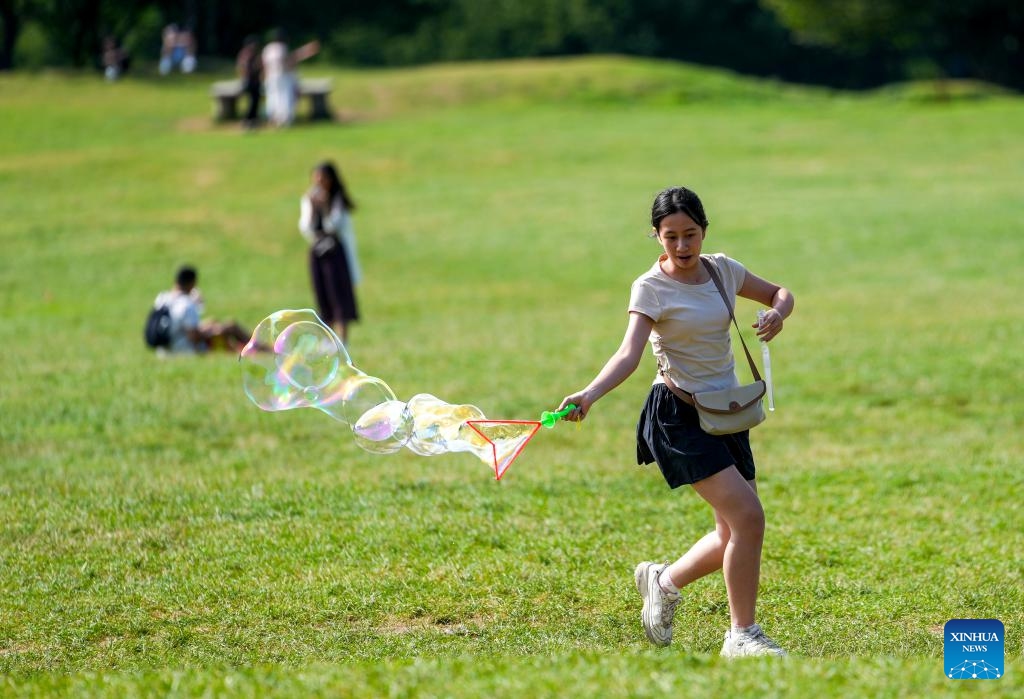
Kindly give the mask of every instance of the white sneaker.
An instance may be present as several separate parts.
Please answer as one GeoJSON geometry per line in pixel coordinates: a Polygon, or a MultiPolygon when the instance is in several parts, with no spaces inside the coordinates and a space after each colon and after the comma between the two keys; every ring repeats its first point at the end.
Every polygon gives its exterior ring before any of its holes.
{"type": "Polygon", "coordinates": [[[765,634],[759,625],[754,624],[748,631],[736,631],[730,630],[726,632],[723,646],[720,655],[727,658],[750,656],[764,656],[769,655],[783,657],[789,655],[777,643],[765,634]]]}
{"type": "Polygon", "coordinates": [[[679,593],[670,594],[663,591],[658,581],[660,574],[668,565],[644,561],[636,566],[634,576],[636,586],[644,602],[641,617],[646,636],[656,646],[668,646],[671,642],[673,617],[675,609],[681,597],[679,593]]]}

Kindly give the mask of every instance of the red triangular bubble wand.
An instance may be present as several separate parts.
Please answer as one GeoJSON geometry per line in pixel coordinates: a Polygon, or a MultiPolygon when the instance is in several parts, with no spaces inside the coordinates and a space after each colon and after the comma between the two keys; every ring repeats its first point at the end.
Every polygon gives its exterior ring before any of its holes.
{"type": "Polygon", "coordinates": [[[542,426],[550,428],[576,408],[573,403],[560,411],[544,411],[539,421],[511,420],[469,420],[465,423],[490,445],[496,481],[500,480],[528,443],[542,426]]]}

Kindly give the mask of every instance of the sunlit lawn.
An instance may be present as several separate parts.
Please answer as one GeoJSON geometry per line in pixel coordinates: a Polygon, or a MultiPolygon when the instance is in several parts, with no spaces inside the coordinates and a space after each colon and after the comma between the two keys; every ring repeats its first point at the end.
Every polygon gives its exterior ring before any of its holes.
{"type": "Polygon", "coordinates": [[[942,675],[942,625],[950,618],[1000,618],[1007,628],[1005,678],[969,684],[971,692],[1006,697],[1021,688],[1024,404],[1021,218],[1024,102],[1009,96],[937,102],[887,94],[852,96],[755,83],[692,68],[609,58],[366,72],[317,70],[334,77],[342,123],[249,134],[209,123],[208,77],[104,84],[92,76],[0,76],[0,339],[6,349],[7,375],[0,390],[0,687],[9,694],[190,695],[663,695],[919,696],[967,691],[942,675]],[[540,432],[500,484],[471,456],[372,455],[357,448],[345,426],[316,411],[262,413],[245,398],[233,356],[159,361],[141,343],[146,307],[184,261],[197,265],[209,313],[253,325],[274,310],[311,306],[303,243],[294,224],[310,167],[324,157],[338,160],[360,207],[356,222],[366,280],[359,293],[365,320],[352,331],[351,356],[362,370],[386,380],[403,400],[419,392],[478,406],[491,418],[533,419],[592,377],[622,337],[629,283],[651,263],[658,248],[646,237],[652,196],[667,184],[688,184],[702,195],[711,220],[706,249],[724,251],[795,292],[798,310],[772,348],[778,410],[754,433],[760,485],[768,516],[759,620],[795,656],[786,663],[725,664],[716,658],[728,617],[720,575],[688,589],[669,650],[647,646],[630,573],[637,560],[675,557],[712,525],[709,511],[690,490],[669,491],[656,471],[634,466],[633,425],[655,366],[649,361],[582,424],[540,432]]]}

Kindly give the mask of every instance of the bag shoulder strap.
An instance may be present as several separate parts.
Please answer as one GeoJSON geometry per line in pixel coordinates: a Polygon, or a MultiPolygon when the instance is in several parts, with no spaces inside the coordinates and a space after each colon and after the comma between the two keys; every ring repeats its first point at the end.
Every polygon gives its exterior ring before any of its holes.
{"type": "Polygon", "coordinates": [[[753,376],[756,381],[761,381],[762,378],[750,353],[747,347],[735,317],[732,306],[726,293],[716,265],[709,256],[701,255],[700,259],[709,273],[719,292],[728,310],[733,323],[736,328],[753,376]]]}

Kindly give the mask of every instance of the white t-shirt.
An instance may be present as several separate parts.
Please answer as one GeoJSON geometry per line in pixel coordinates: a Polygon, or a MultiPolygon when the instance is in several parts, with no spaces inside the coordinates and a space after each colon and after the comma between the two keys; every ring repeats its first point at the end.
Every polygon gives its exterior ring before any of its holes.
{"type": "Polygon", "coordinates": [[[264,68],[264,78],[268,81],[273,81],[288,72],[288,50],[286,45],[282,42],[275,41],[267,44],[262,51],[262,60],[264,68]]]}
{"type": "Polygon", "coordinates": [[[186,294],[176,288],[159,294],[154,301],[154,309],[168,304],[171,324],[170,329],[171,342],[168,348],[169,352],[197,352],[197,348],[188,337],[187,332],[198,328],[202,309],[198,293],[194,289],[190,294],[186,294]]]}
{"type": "MultiPolygon", "coordinates": [[[[628,311],[645,314],[655,322],[649,338],[655,358],[676,385],[689,392],[727,389],[738,385],[730,337],[731,320],[728,310],[713,280],[693,285],[674,280],[663,272],[660,265],[663,255],[650,270],[635,280],[632,286],[628,311]]],[[[710,256],[716,264],[730,302],[735,307],[736,294],[744,283],[746,272],[744,265],[720,253],[710,256]]],[[[653,383],[664,383],[660,372],[653,383]]]]}

